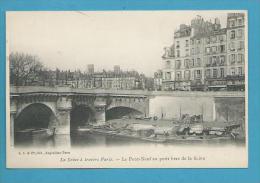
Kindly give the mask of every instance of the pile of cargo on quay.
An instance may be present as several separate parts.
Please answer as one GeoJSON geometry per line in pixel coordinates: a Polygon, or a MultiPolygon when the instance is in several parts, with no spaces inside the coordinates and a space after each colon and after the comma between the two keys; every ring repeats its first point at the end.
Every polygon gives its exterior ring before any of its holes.
{"type": "Polygon", "coordinates": [[[124,117],[120,119],[109,120],[109,121],[102,123],[95,123],[84,126],[79,127],[76,131],[77,134],[84,134],[89,133],[105,135],[119,137],[123,138],[136,139],[146,141],[162,143],[169,143],[179,141],[203,141],[226,140],[234,140],[245,141],[244,125],[240,122],[207,122],[203,121],[201,115],[195,115],[191,116],[187,115],[183,115],[179,120],[169,120],[157,119],[157,117],[124,117]]]}

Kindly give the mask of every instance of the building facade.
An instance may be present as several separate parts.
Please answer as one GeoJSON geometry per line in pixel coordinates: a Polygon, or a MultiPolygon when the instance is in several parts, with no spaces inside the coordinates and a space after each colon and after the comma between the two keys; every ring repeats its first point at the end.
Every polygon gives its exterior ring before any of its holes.
{"type": "Polygon", "coordinates": [[[190,90],[190,86],[191,82],[190,77],[191,77],[190,70],[187,66],[188,66],[191,58],[190,55],[190,46],[191,30],[191,26],[189,26],[182,24],[178,30],[174,33],[175,56],[175,90],[190,90]]]}
{"type": "Polygon", "coordinates": [[[225,28],[223,29],[218,29],[209,34],[205,39],[205,46],[204,50],[205,52],[204,56],[205,64],[205,87],[209,90],[216,90],[227,89],[227,84],[226,80],[227,72],[227,43],[226,34],[226,30],[225,28]]]}
{"type": "Polygon", "coordinates": [[[245,23],[245,18],[243,13],[229,13],[227,19],[227,46],[228,44],[227,55],[228,60],[227,69],[227,86],[228,90],[244,90],[245,88],[245,82],[244,84],[245,76],[245,23]]]}
{"type": "Polygon", "coordinates": [[[162,70],[158,70],[158,71],[154,73],[154,81],[153,79],[154,83],[154,90],[159,91],[163,90],[162,89],[163,74],[162,70]]]}
{"type": "Polygon", "coordinates": [[[245,41],[245,19],[243,13],[228,13],[227,18],[227,28],[221,28],[220,20],[215,17],[214,22],[206,21],[200,16],[198,16],[191,21],[191,25],[186,25],[182,24],[176,32],[175,30],[173,44],[171,47],[165,48],[165,52],[162,58],[164,63],[164,67],[162,70],[162,90],[179,90],[186,91],[195,90],[199,91],[214,90],[244,90],[244,81],[245,41]]]}
{"type": "Polygon", "coordinates": [[[155,85],[157,90],[163,89],[161,90],[175,90],[175,51],[175,46],[174,44],[170,47],[165,47],[164,50],[165,52],[163,56],[162,57],[164,63],[163,64],[163,68],[162,70],[155,73],[154,78],[155,85]]]}

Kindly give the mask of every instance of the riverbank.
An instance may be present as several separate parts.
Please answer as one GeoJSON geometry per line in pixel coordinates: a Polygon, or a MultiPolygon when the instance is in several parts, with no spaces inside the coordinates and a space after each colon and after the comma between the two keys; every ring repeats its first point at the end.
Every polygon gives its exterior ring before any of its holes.
{"type": "Polygon", "coordinates": [[[191,124],[184,124],[176,120],[167,120],[163,119],[157,120],[149,119],[151,120],[127,119],[115,119],[99,124],[94,124],[88,127],[82,127],[78,129],[78,132],[83,134],[86,133],[100,134],[117,137],[133,139],[138,139],[142,141],[148,141],[158,143],[169,143],[179,141],[203,141],[226,140],[234,140],[245,141],[245,137],[239,125],[231,122],[227,123],[223,122],[207,122],[191,124]],[[236,131],[235,133],[234,128],[236,131]]]}
{"type": "MultiPolygon", "coordinates": [[[[181,125],[182,124],[179,120],[175,119],[169,119],[147,120],[128,119],[114,119],[106,122],[106,123],[110,125],[114,125],[120,128],[120,127],[124,126],[128,124],[136,124],[149,125],[153,125],[157,127],[173,127],[177,125],[181,125]]],[[[230,125],[237,124],[236,122],[229,122],[217,121],[211,122],[205,121],[201,123],[198,124],[202,124],[205,128],[217,127],[218,128],[224,128],[230,125]]]]}

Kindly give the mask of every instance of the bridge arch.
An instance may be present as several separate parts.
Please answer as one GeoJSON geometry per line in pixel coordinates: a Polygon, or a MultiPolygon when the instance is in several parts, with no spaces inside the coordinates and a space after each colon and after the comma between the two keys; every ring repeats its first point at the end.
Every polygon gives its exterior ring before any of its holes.
{"type": "Polygon", "coordinates": [[[143,115],[143,112],[140,111],[134,108],[123,106],[115,106],[117,107],[113,107],[106,110],[106,120],[119,119],[125,116],[132,118],[133,117],[137,115],[143,115]]]}
{"type": "Polygon", "coordinates": [[[70,113],[70,128],[73,130],[77,129],[79,126],[83,126],[88,124],[94,121],[95,121],[95,110],[91,107],[87,105],[83,104],[79,104],[81,105],[75,105],[72,109],[70,113]]]}
{"type": "Polygon", "coordinates": [[[50,128],[51,126],[55,126],[56,120],[57,122],[56,118],[55,113],[52,108],[45,104],[41,103],[31,103],[33,104],[28,104],[24,106],[18,111],[15,119],[14,120],[14,131],[16,132],[20,130],[35,128],[35,129],[42,128],[50,128]]]}

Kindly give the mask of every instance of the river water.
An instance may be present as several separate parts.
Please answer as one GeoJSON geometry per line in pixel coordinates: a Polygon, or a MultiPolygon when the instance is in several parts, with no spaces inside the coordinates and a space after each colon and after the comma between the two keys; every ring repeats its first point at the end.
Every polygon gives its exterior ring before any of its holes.
{"type": "MultiPolygon", "coordinates": [[[[24,139],[20,139],[15,145],[15,147],[22,147],[53,148],[66,147],[75,148],[102,147],[125,146],[129,147],[130,146],[145,146],[147,145],[152,146],[156,146],[159,144],[156,142],[152,142],[144,141],[136,139],[130,139],[126,137],[118,137],[107,135],[100,134],[96,134],[85,132],[87,133],[81,134],[74,133],[73,135],[56,135],[48,139],[36,139],[38,138],[28,140],[24,139]]],[[[188,146],[193,145],[206,147],[204,146],[210,146],[214,147],[219,146],[235,146],[240,147],[245,145],[244,141],[224,140],[212,140],[210,141],[182,141],[167,143],[160,143],[160,145],[167,146],[188,146]]]]}

